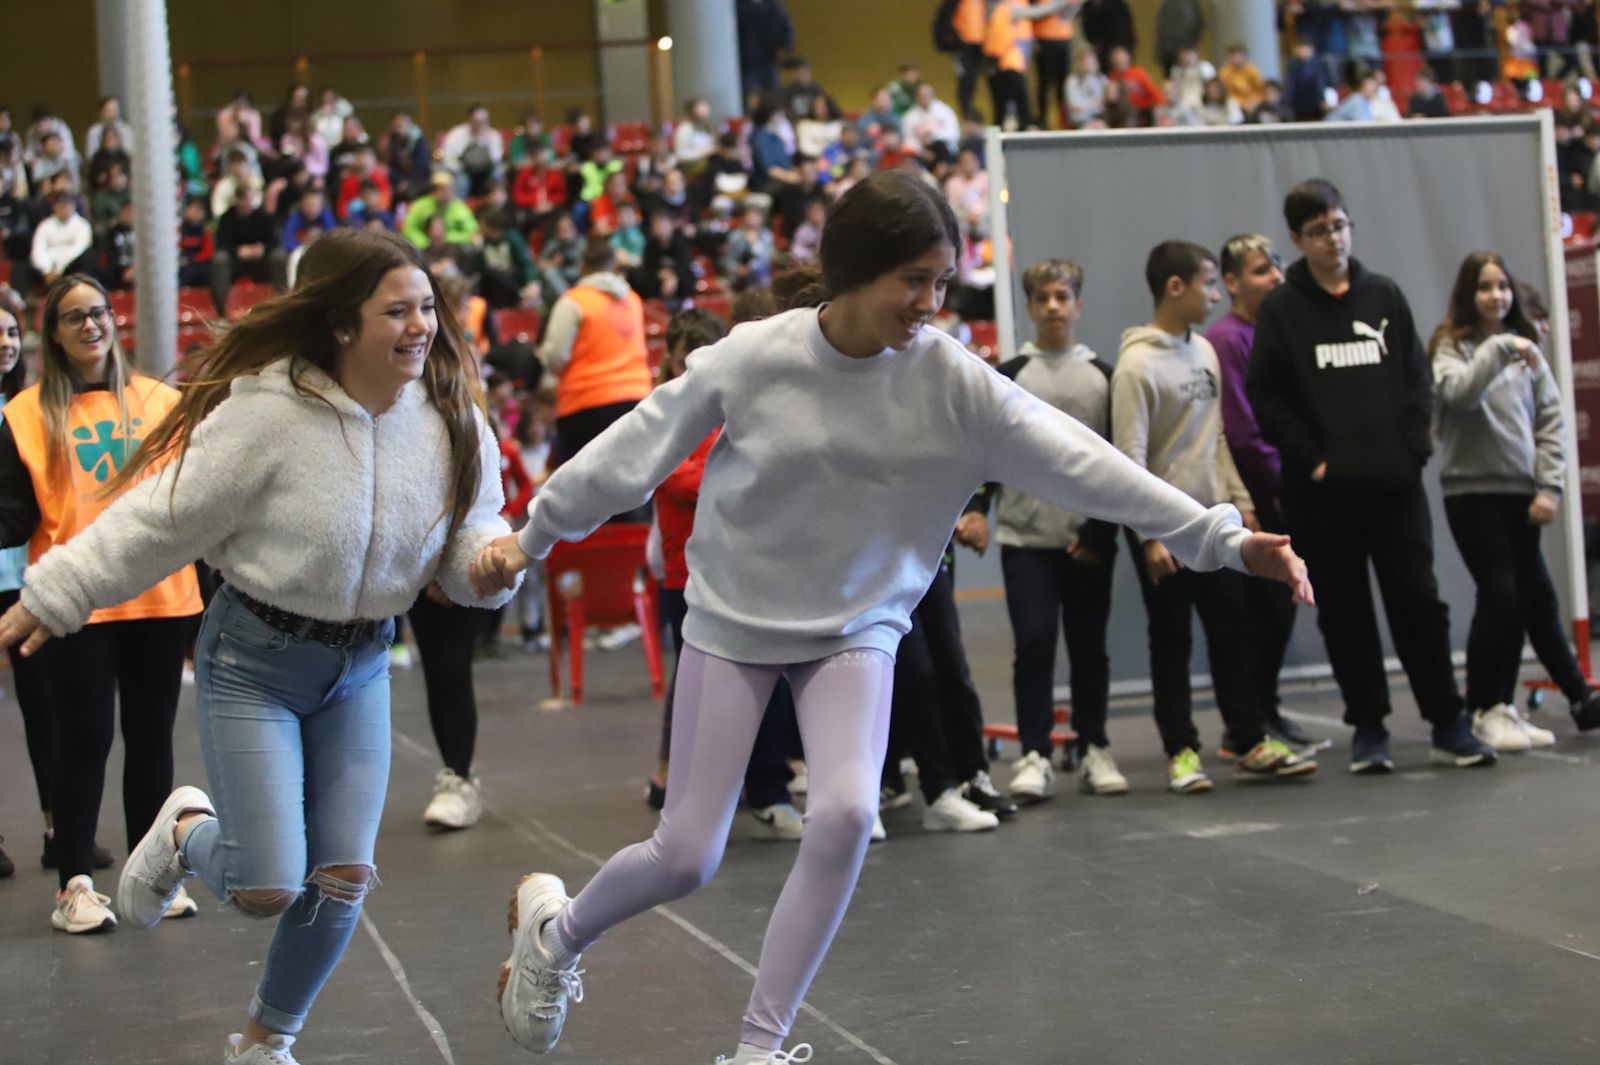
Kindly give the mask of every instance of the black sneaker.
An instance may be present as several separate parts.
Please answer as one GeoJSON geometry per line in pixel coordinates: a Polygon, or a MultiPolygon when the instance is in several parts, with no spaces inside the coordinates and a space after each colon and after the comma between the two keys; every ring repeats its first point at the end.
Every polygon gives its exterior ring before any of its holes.
{"type": "Polygon", "coordinates": [[[1600,691],[1590,691],[1581,702],[1573,704],[1570,712],[1579,731],[1590,731],[1600,728],[1600,691]]]}
{"type": "Polygon", "coordinates": [[[980,769],[961,789],[961,797],[984,811],[992,813],[1001,821],[1008,821],[1016,817],[1019,808],[1013,801],[994,786],[987,772],[980,769]]]}
{"type": "MultiPolygon", "coordinates": [[[[12,876],[15,871],[15,863],[5,852],[2,847],[0,849],[0,878],[4,878],[12,876]]],[[[0,837],[0,843],[3,843],[3,837],[0,837]]]]}
{"type": "MultiPolygon", "coordinates": [[[[41,866],[46,869],[56,869],[59,865],[56,838],[53,833],[47,833],[44,838],[43,850],[41,856],[41,866]]],[[[106,869],[116,864],[115,858],[109,850],[96,843],[92,851],[91,864],[94,869],[106,869]]]]}
{"type": "Polygon", "coordinates": [[[1269,714],[1264,724],[1265,731],[1270,735],[1293,748],[1302,748],[1313,744],[1317,741],[1295,722],[1285,716],[1280,712],[1269,714]]]}
{"type": "Polygon", "coordinates": [[[665,786],[652,777],[648,782],[646,800],[651,809],[663,810],[666,796],[665,786]]]}
{"type": "Polygon", "coordinates": [[[1469,715],[1462,713],[1448,723],[1434,726],[1429,760],[1433,765],[1461,768],[1492,766],[1497,762],[1496,751],[1476,737],[1472,732],[1469,715]]]}

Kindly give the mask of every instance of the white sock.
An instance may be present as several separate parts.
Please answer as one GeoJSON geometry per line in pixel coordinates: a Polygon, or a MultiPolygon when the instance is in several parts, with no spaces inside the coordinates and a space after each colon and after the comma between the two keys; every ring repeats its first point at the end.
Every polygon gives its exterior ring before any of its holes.
{"type": "Polygon", "coordinates": [[[551,918],[544,923],[540,930],[540,939],[542,944],[551,955],[557,969],[570,968],[578,959],[579,955],[569,950],[561,940],[555,925],[555,919],[551,918]]]}
{"type": "Polygon", "coordinates": [[[753,1064],[769,1062],[774,1050],[757,1046],[749,1043],[742,1042],[737,1046],[732,1065],[741,1065],[745,1063],[753,1064]]]}

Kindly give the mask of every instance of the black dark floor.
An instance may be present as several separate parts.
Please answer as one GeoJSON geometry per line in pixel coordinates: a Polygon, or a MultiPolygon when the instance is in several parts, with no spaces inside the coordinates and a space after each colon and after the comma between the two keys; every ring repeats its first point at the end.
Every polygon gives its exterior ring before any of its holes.
{"type": "MultiPolygon", "coordinates": [[[[1145,706],[1125,706],[1113,722],[1113,743],[1136,791],[1123,799],[1087,799],[1070,790],[992,835],[925,836],[916,808],[887,815],[890,842],[872,849],[857,899],[793,1034],[816,1045],[818,1063],[901,1065],[1108,1063],[1583,1065],[1600,1061],[1594,989],[1600,981],[1600,740],[1574,738],[1558,698],[1544,714],[1562,738],[1555,752],[1509,757],[1494,771],[1429,771],[1423,727],[1403,694],[1395,717],[1397,776],[1357,780],[1344,773],[1339,709],[1328,692],[1300,690],[1290,700],[1311,726],[1341,740],[1314,783],[1282,787],[1221,783],[1210,797],[1172,797],[1161,790],[1163,764],[1145,706]]],[[[589,702],[580,710],[539,711],[548,683],[543,657],[516,653],[480,668],[480,768],[491,811],[472,832],[434,836],[420,822],[436,763],[415,671],[395,680],[396,760],[379,860],[384,885],[297,1048],[302,1062],[489,1063],[528,1060],[502,1030],[493,999],[497,964],[506,953],[505,900],[518,875],[533,868],[560,872],[575,890],[614,849],[648,835],[654,819],[640,797],[653,762],[657,720],[636,646],[591,658],[589,702]]],[[[37,868],[37,818],[17,714],[0,709],[0,829],[21,870],[0,886],[0,1064],[217,1063],[247,1004],[270,927],[218,909],[200,885],[201,917],[147,931],[72,938],[49,929],[53,876],[37,868]]],[[[550,1061],[628,1065],[703,1065],[732,1050],[766,919],[794,851],[749,838],[742,816],[720,876],[699,895],[619,928],[586,957],[588,995],[550,1061]]],[[[975,671],[993,720],[1009,719],[1009,639],[1000,602],[964,604],[975,671]]],[[[203,784],[187,697],[178,737],[179,779],[203,784]]],[[[108,785],[101,839],[122,854],[116,799],[119,750],[108,785]]],[[[1203,713],[1202,730],[1217,738],[1215,713],[1203,713]]]]}

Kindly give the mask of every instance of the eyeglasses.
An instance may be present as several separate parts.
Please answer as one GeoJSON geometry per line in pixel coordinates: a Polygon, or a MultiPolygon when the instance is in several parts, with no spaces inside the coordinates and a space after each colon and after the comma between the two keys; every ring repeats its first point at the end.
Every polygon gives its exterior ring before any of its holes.
{"type": "Polygon", "coordinates": [[[1343,236],[1353,230],[1355,224],[1348,219],[1336,221],[1328,225],[1309,228],[1301,231],[1300,235],[1304,240],[1323,242],[1343,236]]]}
{"type": "Polygon", "coordinates": [[[86,309],[77,309],[60,314],[60,322],[69,329],[81,329],[86,322],[91,319],[98,325],[104,324],[111,316],[110,308],[106,305],[100,305],[86,309]]]}

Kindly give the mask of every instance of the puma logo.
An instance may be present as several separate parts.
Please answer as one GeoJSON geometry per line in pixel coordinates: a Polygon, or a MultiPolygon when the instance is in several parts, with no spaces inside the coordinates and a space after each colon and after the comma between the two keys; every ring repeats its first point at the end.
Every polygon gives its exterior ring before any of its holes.
{"type": "Polygon", "coordinates": [[[1374,328],[1361,321],[1356,321],[1352,323],[1353,330],[1358,336],[1365,337],[1374,341],[1378,344],[1382,355],[1387,356],[1387,346],[1385,336],[1386,330],[1390,319],[1384,318],[1378,327],[1374,328]]]}

